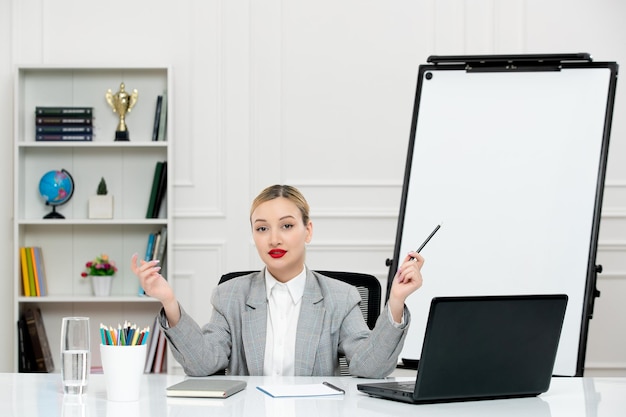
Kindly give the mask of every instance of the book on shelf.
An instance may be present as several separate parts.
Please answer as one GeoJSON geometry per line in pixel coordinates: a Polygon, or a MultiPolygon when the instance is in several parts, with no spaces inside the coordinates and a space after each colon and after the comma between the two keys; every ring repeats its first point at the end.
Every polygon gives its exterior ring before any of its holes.
{"type": "Polygon", "coordinates": [[[72,125],[87,126],[91,126],[93,121],[91,117],[87,117],[83,118],[79,117],[36,117],[36,126],[53,125],[72,125]]]}
{"type": "Polygon", "coordinates": [[[17,325],[18,335],[18,372],[23,373],[36,371],[35,366],[35,360],[27,325],[23,315],[19,317],[17,325]]]}
{"type": "MultiPolygon", "coordinates": [[[[148,239],[145,252],[144,259],[146,262],[152,260],[155,248],[155,244],[157,235],[156,233],[151,233],[148,235],[148,239]]],[[[145,295],[145,292],[141,286],[140,284],[139,287],[138,294],[141,295],[145,295]]]]}
{"type": "Polygon", "coordinates": [[[85,107],[63,106],[54,106],[50,107],[46,106],[36,106],[35,113],[38,116],[44,117],[45,116],[84,116],[93,117],[93,107],[85,107]]]}
{"type": "Polygon", "coordinates": [[[167,280],[168,278],[167,272],[168,270],[168,265],[167,252],[165,251],[161,259],[160,260],[160,264],[161,268],[160,273],[163,277],[163,278],[167,280]]]}
{"type": "Polygon", "coordinates": [[[30,287],[30,279],[28,267],[27,262],[27,254],[26,247],[20,247],[20,260],[22,276],[23,291],[23,295],[28,297],[31,296],[30,287]]]}
{"type": "Polygon", "coordinates": [[[42,296],[41,291],[39,273],[36,262],[35,255],[35,251],[33,247],[28,247],[27,250],[28,255],[31,259],[33,278],[32,278],[34,283],[35,291],[36,296],[42,296]]]}
{"type": "Polygon", "coordinates": [[[158,238],[157,238],[153,254],[152,259],[157,259],[162,262],[164,257],[167,243],[167,226],[165,224],[158,233],[158,238]]]}
{"type": "Polygon", "coordinates": [[[39,290],[39,295],[44,296],[48,295],[47,278],[45,270],[45,266],[43,256],[42,247],[36,246],[31,248],[34,256],[34,269],[39,290]]]}
{"type": "Polygon", "coordinates": [[[159,128],[160,121],[162,108],[162,102],[163,96],[158,94],[155,109],[155,113],[153,129],[152,138],[153,142],[158,140],[159,128]]]}
{"type": "Polygon", "coordinates": [[[148,244],[147,242],[145,257],[144,256],[145,261],[149,261],[153,259],[153,256],[156,239],[157,234],[155,233],[150,233],[148,236],[148,244]]]}
{"type": "Polygon", "coordinates": [[[64,134],[68,135],[73,134],[83,135],[88,134],[93,134],[93,126],[76,126],[54,125],[37,125],[36,128],[36,134],[64,134]]]}
{"type": "Polygon", "coordinates": [[[168,96],[167,91],[164,91],[162,95],[162,100],[160,116],[158,131],[157,140],[160,141],[165,141],[167,132],[167,116],[168,100],[168,96]]]}
{"type": "Polygon", "coordinates": [[[162,169],[161,170],[157,188],[153,210],[151,218],[159,218],[160,213],[165,200],[165,196],[167,187],[167,162],[163,161],[162,169]]]}
{"type": "Polygon", "coordinates": [[[151,191],[146,214],[146,218],[154,218],[154,214],[157,203],[158,194],[162,176],[162,172],[165,165],[167,161],[156,161],[152,184],[151,187],[151,191]]]}
{"type": "Polygon", "coordinates": [[[151,260],[157,259],[157,255],[158,247],[160,246],[160,242],[162,237],[160,231],[155,233],[154,234],[155,238],[154,239],[154,243],[150,257],[151,260]]]}
{"type": "Polygon", "coordinates": [[[30,247],[25,247],[25,254],[28,273],[28,280],[30,296],[38,296],[37,290],[35,282],[35,278],[32,259],[32,252],[30,247]]]}
{"type": "Polygon", "coordinates": [[[153,366],[158,343],[159,335],[162,331],[159,324],[159,316],[156,316],[154,322],[148,343],[147,344],[147,351],[146,360],[144,368],[144,373],[151,373],[153,366]]]}
{"type": "Polygon", "coordinates": [[[46,133],[44,134],[37,134],[35,138],[36,141],[93,141],[93,134],[62,134],[46,133]]]}
{"type": "Polygon", "coordinates": [[[54,363],[40,309],[36,307],[33,308],[29,308],[25,311],[24,315],[33,351],[35,362],[35,370],[38,372],[54,372],[54,363]]]}
{"type": "Polygon", "coordinates": [[[157,341],[157,345],[155,353],[153,366],[152,373],[163,373],[165,370],[165,362],[166,346],[167,342],[164,331],[160,331],[159,336],[157,341]]]}

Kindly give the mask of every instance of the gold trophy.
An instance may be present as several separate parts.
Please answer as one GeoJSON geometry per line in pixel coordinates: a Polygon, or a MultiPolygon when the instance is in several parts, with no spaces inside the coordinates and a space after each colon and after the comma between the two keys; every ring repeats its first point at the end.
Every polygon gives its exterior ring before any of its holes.
{"type": "Polygon", "coordinates": [[[138,96],[138,92],[135,88],[131,94],[126,93],[125,85],[122,81],[119,91],[113,94],[110,88],[105,95],[107,101],[109,105],[113,110],[113,112],[119,114],[119,123],[115,135],[115,141],[129,141],[129,133],[125,121],[126,113],[130,112],[137,102],[138,96]]]}

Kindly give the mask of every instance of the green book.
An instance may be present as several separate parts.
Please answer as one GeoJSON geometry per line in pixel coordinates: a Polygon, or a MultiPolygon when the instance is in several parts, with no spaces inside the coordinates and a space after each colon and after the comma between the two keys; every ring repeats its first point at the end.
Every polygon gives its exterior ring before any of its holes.
{"type": "Polygon", "coordinates": [[[167,184],[167,161],[163,161],[162,167],[161,169],[158,187],[152,214],[151,217],[154,218],[159,218],[160,211],[165,195],[167,184]]]}
{"type": "Polygon", "coordinates": [[[41,106],[37,106],[35,112],[37,116],[70,116],[93,117],[93,107],[83,107],[61,106],[51,107],[41,106]]]}
{"type": "Polygon", "coordinates": [[[156,164],[154,174],[149,202],[147,211],[146,218],[153,218],[153,215],[155,208],[161,175],[163,168],[164,162],[158,161],[156,164]]]}
{"type": "Polygon", "coordinates": [[[38,295],[35,282],[35,275],[34,266],[32,260],[32,248],[27,246],[26,251],[26,259],[28,271],[28,277],[30,292],[30,296],[36,296],[38,295]]]}

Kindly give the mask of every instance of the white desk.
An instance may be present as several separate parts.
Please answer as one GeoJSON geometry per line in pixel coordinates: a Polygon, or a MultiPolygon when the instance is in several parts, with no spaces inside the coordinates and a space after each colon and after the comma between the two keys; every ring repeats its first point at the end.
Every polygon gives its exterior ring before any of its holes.
{"type": "Polygon", "coordinates": [[[398,416],[436,416],[516,417],[521,416],[544,417],[610,417],[626,415],[626,378],[554,378],[549,391],[536,398],[478,401],[461,403],[413,405],[369,397],[357,391],[356,384],[367,380],[348,377],[327,378],[307,377],[275,379],[260,377],[232,377],[247,380],[249,385],[245,390],[227,399],[175,399],[165,397],[165,387],[184,379],[179,375],[144,375],[140,401],[130,403],[116,403],[107,401],[103,374],[91,375],[88,392],[79,403],[75,397],[63,396],[59,374],[0,374],[0,416],[61,416],[65,417],[182,416],[186,417],[203,416],[307,417],[398,416]],[[256,389],[257,385],[281,383],[313,383],[327,380],[346,389],[346,397],[321,398],[274,399],[256,389]]]}

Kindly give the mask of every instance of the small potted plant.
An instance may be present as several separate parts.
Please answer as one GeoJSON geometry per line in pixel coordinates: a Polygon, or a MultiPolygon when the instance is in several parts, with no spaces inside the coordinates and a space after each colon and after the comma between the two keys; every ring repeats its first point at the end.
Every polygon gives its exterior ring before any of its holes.
{"type": "Polygon", "coordinates": [[[105,179],[102,176],[97,188],[97,194],[89,198],[89,219],[113,219],[113,196],[109,195],[105,179]]]}
{"type": "Polygon", "coordinates": [[[82,278],[91,278],[94,295],[99,296],[108,296],[110,293],[112,279],[117,271],[117,268],[114,261],[110,260],[107,254],[102,254],[91,260],[86,262],[84,271],[80,273],[82,278]]]}

